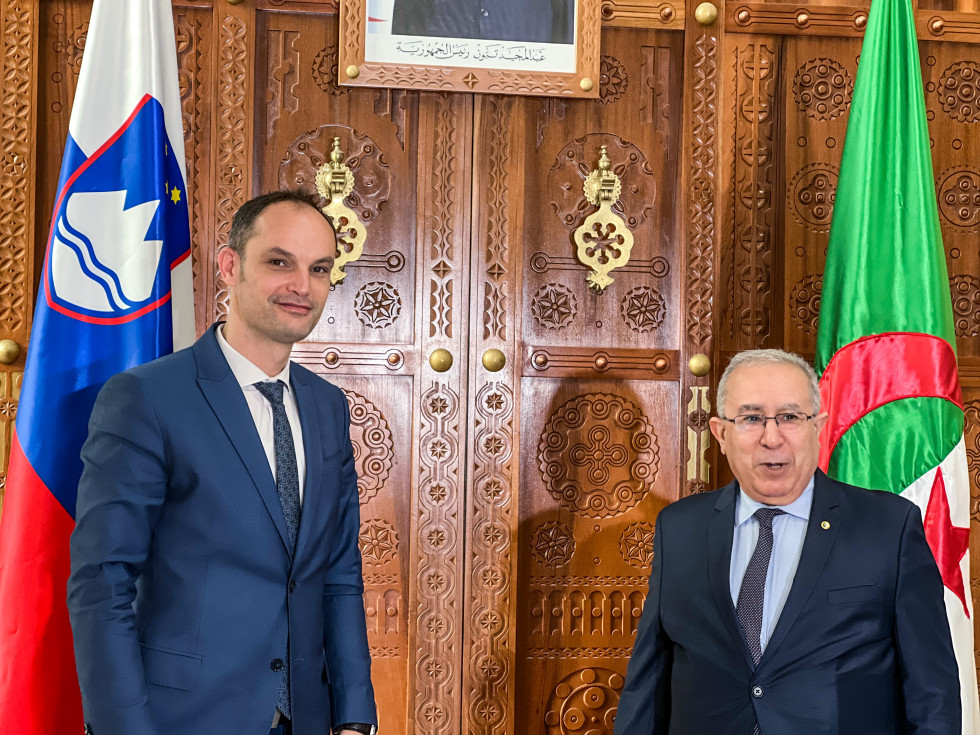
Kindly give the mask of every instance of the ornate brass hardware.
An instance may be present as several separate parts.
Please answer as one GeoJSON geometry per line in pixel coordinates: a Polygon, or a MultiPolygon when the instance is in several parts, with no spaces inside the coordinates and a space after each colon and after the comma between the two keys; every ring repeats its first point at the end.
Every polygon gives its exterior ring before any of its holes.
{"type": "Polygon", "coordinates": [[[589,174],[584,183],[585,198],[599,209],[586,219],[582,226],[575,230],[574,237],[577,247],[576,255],[580,262],[591,269],[586,278],[589,287],[600,293],[615,280],[608,275],[614,269],[628,264],[633,243],[633,236],[623,219],[612,211],[612,206],[618,201],[622,187],[619,177],[611,171],[611,163],[606,153],[606,146],[601,146],[598,167],[589,174]]]}
{"type": "Polygon", "coordinates": [[[497,372],[501,370],[506,363],[506,358],[503,352],[496,348],[486,350],[482,357],[482,363],[486,370],[490,372],[497,372]]]}
{"type": "Polygon", "coordinates": [[[329,162],[319,166],[315,181],[318,192],[329,202],[321,209],[330,219],[337,233],[337,254],[331,274],[331,284],[338,284],[346,277],[345,266],[361,257],[366,236],[365,228],[355,212],[344,204],[343,200],[352,192],[354,185],[354,177],[350,168],[343,163],[343,154],[340,148],[340,139],[335,136],[329,162]]]}
{"type": "Polygon", "coordinates": [[[706,376],[710,372],[711,366],[709,357],[701,352],[692,356],[689,361],[689,368],[692,374],[698,377],[706,376]]]}
{"type": "Polygon", "coordinates": [[[443,348],[439,348],[430,353],[429,362],[432,369],[437,372],[446,372],[453,366],[453,356],[449,351],[443,348]]]}
{"type": "Polygon", "coordinates": [[[695,8],[695,19],[697,23],[703,26],[708,26],[714,23],[718,16],[718,8],[710,2],[702,2],[695,8]]]}
{"type": "Polygon", "coordinates": [[[5,364],[12,364],[20,357],[20,346],[13,340],[9,339],[0,340],[0,363],[5,364]]]}

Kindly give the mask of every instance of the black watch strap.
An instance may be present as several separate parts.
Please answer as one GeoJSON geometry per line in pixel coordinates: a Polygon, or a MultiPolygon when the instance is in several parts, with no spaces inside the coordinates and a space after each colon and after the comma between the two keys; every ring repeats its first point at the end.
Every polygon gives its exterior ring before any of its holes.
{"type": "Polygon", "coordinates": [[[340,733],[345,730],[349,730],[364,734],[365,735],[376,735],[377,731],[377,727],[374,725],[359,723],[345,723],[334,727],[334,733],[340,733]]]}

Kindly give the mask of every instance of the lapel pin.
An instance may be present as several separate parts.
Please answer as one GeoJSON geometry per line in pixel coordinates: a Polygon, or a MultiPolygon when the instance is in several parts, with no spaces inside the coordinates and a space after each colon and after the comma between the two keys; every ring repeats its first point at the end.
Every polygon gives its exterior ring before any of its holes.
{"type": "Polygon", "coordinates": [[[822,521],[820,525],[823,530],[827,530],[831,527],[829,521],[824,520],[826,521],[822,521]]]}

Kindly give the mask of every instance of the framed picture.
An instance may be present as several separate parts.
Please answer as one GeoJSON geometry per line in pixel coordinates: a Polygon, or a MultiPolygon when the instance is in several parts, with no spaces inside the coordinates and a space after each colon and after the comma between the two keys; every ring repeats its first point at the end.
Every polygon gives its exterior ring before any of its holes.
{"type": "Polygon", "coordinates": [[[598,93],[600,30],[600,0],[340,0],[340,31],[338,81],[341,85],[510,94],[596,97],[598,93]]]}

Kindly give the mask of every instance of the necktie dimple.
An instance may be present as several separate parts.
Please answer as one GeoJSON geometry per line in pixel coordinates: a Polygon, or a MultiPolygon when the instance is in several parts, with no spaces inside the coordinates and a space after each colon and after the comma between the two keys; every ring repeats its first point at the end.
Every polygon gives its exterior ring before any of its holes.
{"type": "MultiPolygon", "coordinates": [[[[300,514],[299,484],[296,454],[290,424],[284,407],[283,396],[285,385],[282,381],[269,382],[264,381],[254,384],[256,388],[269,402],[272,408],[277,489],[286,523],[291,555],[295,550],[300,514]]],[[[291,716],[289,689],[289,665],[287,656],[284,664],[277,703],[278,708],[287,718],[291,716]]]]}
{"type": "Polygon", "coordinates": [[[757,543],[744,575],[738,597],[736,609],[737,618],[754,663],[758,664],[762,654],[760,639],[763,613],[765,586],[773,545],[773,536],[772,521],[775,516],[785,514],[781,509],[764,507],[756,511],[754,515],[759,525],[759,530],[757,543]]]}

